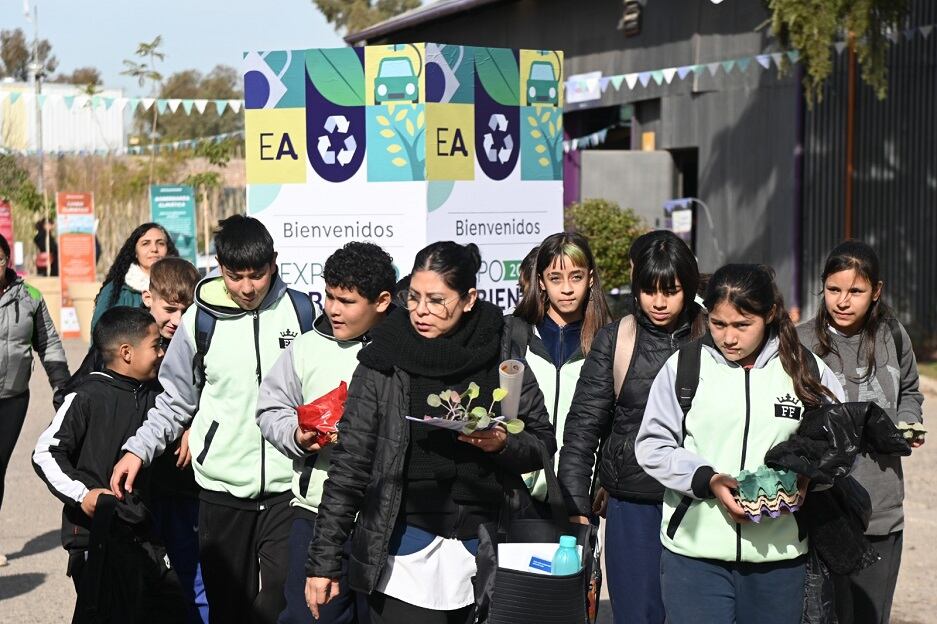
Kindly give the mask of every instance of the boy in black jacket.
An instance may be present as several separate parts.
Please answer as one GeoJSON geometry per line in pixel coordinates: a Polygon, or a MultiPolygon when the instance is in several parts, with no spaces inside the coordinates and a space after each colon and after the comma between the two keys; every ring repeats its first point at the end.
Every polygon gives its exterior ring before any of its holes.
{"type": "Polygon", "coordinates": [[[154,381],[164,352],[155,320],[144,310],[117,306],[106,312],[95,328],[92,340],[103,356],[105,370],[91,373],[79,387],[67,395],[49,428],[39,438],[33,456],[33,466],[53,494],[64,502],[62,540],[69,555],[68,573],[74,580],[78,597],[75,620],[82,622],[89,608],[112,621],[183,622],[185,607],[179,583],[162,546],[152,540],[149,513],[138,495],[115,504],[107,487],[112,467],[121,454],[121,447],[140,425],[156,398],[154,381]],[[102,543],[103,551],[88,549],[92,542],[102,543]],[[95,519],[99,506],[109,510],[95,519]],[[109,586],[116,579],[121,587],[109,586]]]}

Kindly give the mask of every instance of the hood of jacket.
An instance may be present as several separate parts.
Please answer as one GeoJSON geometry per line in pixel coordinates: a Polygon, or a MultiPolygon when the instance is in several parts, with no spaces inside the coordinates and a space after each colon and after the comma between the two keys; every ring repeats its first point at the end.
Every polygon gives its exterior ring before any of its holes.
{"type": "MultiPolygon", "coordinates": [[[[194,299],[195,304],[219,319],[233,319],[252,312],[238,306],[227,291],[223,278],[219,275],[206,277],[198,283],[195,290],[194,299]]],[[[287,286],[277,272],[273,277],[268,291],[257,310],[262,311],[275,305],[280,298],[286,294],[287,286]]]]}

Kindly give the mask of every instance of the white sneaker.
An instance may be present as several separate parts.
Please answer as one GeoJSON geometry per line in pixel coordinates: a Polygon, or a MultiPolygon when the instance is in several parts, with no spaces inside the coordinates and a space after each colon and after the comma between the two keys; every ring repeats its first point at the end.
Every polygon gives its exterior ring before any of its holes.
{"type": "Polygon", "coordinates": [[[6,556],[2,554],[0,554],[0,567],[4,567],[10,565],[6,556]]]}

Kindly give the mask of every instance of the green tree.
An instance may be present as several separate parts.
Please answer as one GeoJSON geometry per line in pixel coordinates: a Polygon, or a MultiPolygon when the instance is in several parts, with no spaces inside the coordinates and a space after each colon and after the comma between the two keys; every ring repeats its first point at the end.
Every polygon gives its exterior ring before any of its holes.
{"type": "MultiPolygon", "coordinates": [[[[164,99],[241,99],[243,95],[240,86],[240,75],[236,69],[225,65],[218,65],[205,75],[193,69],[177,72],[166,78],[162,84],[158,97],[164,99]]],[[[208,136],[237,131],[243,129],[243,117],[228,108],[220,117],[216,111],[215,106],[211,104],[202,115],[195,111],[188,115],[181,106],[173,113],[167,112],[159,116],[158,124],[161,141],[170,141],[208,136]]],[[[148,114],[138,111],[135,121],[135,128],[138,133],[145,133],[148,114]]]]}
{"type": "Polygon", "coordinates": [[[37,213],[41,211],[43,202],[41,196],[30,178],[28,173],[19,163],[14,156],[7,154],[0,154],[0,198],[8,200],[15,206],[32,213],[37,213]]]}
{"type": "Polygon", "coordinates": [[[832,45],[837,41],[847,40],[854,46],[864,81],[872,87],[879,98],[884,98],[887,92],[887,54],[890,44],[887,35],[891,32],[897,32],[902,19],[908,12],[909,0],[765,0],[771,13],[771,29],[784,45],[791,46],[798,50],[805,68],[804,85],[809,103],[821,97],[823,83],[832,71],[832,45]]]}
{"type": "MultiPolygon", "coordinates": [[[[32,59],[32,44],[28,42],[22,29],[18,28],[13,30],[0,30],[0,61],[2,61],[2,68],[0,68],[0,76],[10,77],[20,81],[28,81],[30,73],[29,66],[32,59]]],[[[38,56],[46,74],[54,72],[58,65],[57,59],[51,55],[52,44],[47,40],[43,39],[38,42],[38,56]]]]}
{"type": "Polygon", "coordinates": [[[630,284],[630,267],[628,254],[633,240],[648,230],[647,224],[630,208],[621,209],[616,203],[601,199],[588,199],[568,206],[565,213],[567,229],[577,232],[588,238],[603,285],[606,289],[619,288],[630,284]]]}
{"type": "Polygon", "coordinates": [[[69,74],[60,74],[52,78],[49,82],[58,83],[70,84],[82,86],[89,85],[97,86],[102,84],[102,78],[99,70],[93,67],[79,67],[69,74]]]}
{"type": "MultiPolygon", "coordinates": [[[[161,42],[161,35],[157,35],[151,42],[141,42],[134,54],[143,61],[136,61],[129,59],[124,60],[125,69],[121,73],[136,79],[141,89],[149,80],[153,94],[158,94],[160,85],[164,77],[156,68],[157,61],[162,62],[165,58],[165,54],[160,50],[161,42]]],[[[150,137],[151,143],[155,143],[157,132],[158,109],[155,104],[151,107],[152,113],[152,119],[150,137]]],[[[152,149],[151,153],[149,171],[149,184],[152,184],[155,164],[156,149],[152,149]]]]}
{"type": "Polygon", "coordinates": [[[421,6],[421,0],[313,0],[315,4],[322,12],[328,21],[335,26],[336,30],[343,30],[347,32],[358,32],[370,26],[405,12],[421,6]]]}

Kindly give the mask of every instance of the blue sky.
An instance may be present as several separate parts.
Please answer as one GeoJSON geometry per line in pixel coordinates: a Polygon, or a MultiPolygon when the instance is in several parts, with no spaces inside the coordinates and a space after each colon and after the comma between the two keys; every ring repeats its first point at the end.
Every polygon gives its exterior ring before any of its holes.
{"type": "MultiPolygon", "coordinates": [[[[59,62],[58,72],[70,73],[75,67],[94,66],[101,70],[106,88],[124,88],[126,95],[148,95],[134,80],[120,75],[123,59],[132,58],[138,42],[149,41],[161,33],[166,60],[160,68],[164,75],[191,68],[206,72],[219,63],[237,67],[242,53],[247,50],[288,49],[343,46],[344,43],[310,0],[160,0],[156,2],[144,2],[140,0],[30,0],[30,5],[38,1],[40,38],[48,39],[59,62]]],[[[0,29],[22,28],[31,41],[33,25],[24,17],[23,0],[1,0],[0,5],[0,29]]]]}

